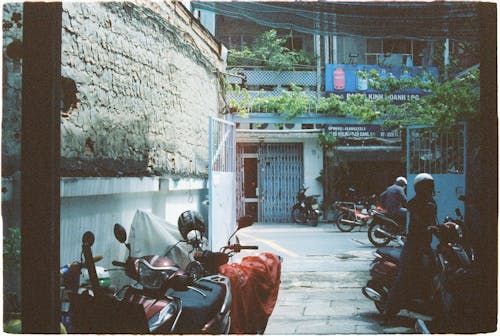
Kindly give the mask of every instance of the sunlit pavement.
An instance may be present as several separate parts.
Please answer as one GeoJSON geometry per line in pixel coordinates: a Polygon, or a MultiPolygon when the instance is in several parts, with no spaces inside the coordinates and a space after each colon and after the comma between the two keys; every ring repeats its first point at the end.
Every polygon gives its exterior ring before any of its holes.
{"type": "Polygon", "coordinates": [[[347,334],[414,333],[415,318],[404,311],[387,326],[380,326],[380,316],[373,303],[364,297],[361,291],[369,276],[368,267],[373,258],[372,253],[375,249],[368,240],[366,228],[357,228],[352,232],[340,232],[334,224],[321,223],[316,227],[293,224],[272,224],[256,223],[251,227],[241,230],[238,234],[241,243],[259,245],[259,252],[270,251],[283,257],[281,284],[277,303],[267,326],[266,334],[347,334]]]}

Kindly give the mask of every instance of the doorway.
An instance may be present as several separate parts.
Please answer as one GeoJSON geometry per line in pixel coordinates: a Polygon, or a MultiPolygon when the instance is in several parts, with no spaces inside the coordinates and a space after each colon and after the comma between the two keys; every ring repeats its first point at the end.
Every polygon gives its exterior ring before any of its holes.
{"type": "Polygon", "coordinates": [[[303,143],[262,143],[258,144],[237,144],[237,157],[237,193],[238,197],[237,212],[239,216],[246,215],[255,216],[259,222],[290,222],[290,209],[296,201],[296,194],[303,182],[303,143]]]}
{"type": "Polygon", "coordinates": [[[245,154],[243,160],[243,194],[244,200],[245,214],[257,218],[258,216],[258,171],[257,169],[258,165],[258,161],[257,154],[245,154]]]}

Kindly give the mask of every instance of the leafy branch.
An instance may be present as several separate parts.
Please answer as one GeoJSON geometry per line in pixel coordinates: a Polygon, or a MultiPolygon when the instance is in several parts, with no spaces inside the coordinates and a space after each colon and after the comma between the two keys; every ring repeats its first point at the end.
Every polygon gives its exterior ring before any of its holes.
{"type": "Polygon", "coordinates": [[[371,71],[369,79],[372,87],[384,92],[384,99],[370,100],[365,94],[354,94],[345,99],[341,96],[332,94],[328,97],[322,97],[317,103],[315,98],[307,94],[298,86],[291,84],[291,92],[284,91],[282,95],[264,98],[260,96],[250,99],[248,93],[236,108],[245,115],[250,111],[258,111],[280,113],[285,120],[290,120],[301,114],[309,111],[315,107],[317,113],[342,117],[349,116],[368,122],[376,120],[383,120],[386,126],[415,125],[433,125],[442,130],[446,130],[452,127],[457,123],[463,121],[474,121],[478,114],[480,101],[479,82],[479,70],[470,71],[466,76],[443,82],[438,82],[426,73],[419,77],[398,79],[392,76],[383,78],[371,71]],[[393,104],[389,98],[391,93],[409,88],[416,88],[424,90],[429,93],[417,99],[411,99],[400,105],[393,104]]]}
{"type": "Polygon", "coordinates": [[[276,30],[272,29],[263,33],[257,37],[251,47],[243,46],[242,50],[230,49],[228,53],[228,66],[263,66],[271,70],[284,71],[289,70],[293,70],[298,66],[312,64],[304,50],[297,51],[291,50],[285,46],[287,39],[286,37],[279,37],[276,30]]]}

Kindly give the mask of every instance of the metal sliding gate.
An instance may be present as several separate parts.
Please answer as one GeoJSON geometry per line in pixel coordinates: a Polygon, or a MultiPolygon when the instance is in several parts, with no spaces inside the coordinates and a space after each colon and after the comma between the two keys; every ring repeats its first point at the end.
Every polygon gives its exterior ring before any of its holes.
{"type": "Polygon", "coordinates": [[[208,171],[209,175],[209,220],[209,233],[208,235],[210,248],[215,251],[226,244],[227,240],[236,227],[236,184],[235,180],[236,170],[236,147],[235,124],[221,119],[210,117],[209,122],[209,167],[208,171]]]}
{"type": "Polygon", "coordinates": [[[267,144],[261,144],[258,154],[259,158],[258,166],[259,196],[260,200],[258,214],[258,218],[260,222],[289,222],[291,210],[296,201],[296,195],[304,180],[303,173],[303,147],[302,143],[271,143],[267,144]]]}
{"type": "Polygon", "coordinates": [[[416,175],[422,172],[430,173],[434,178],[436,194],[435,197],[438,207],[438,220],[443,221],[446,216],[454,216],[454,209],[459,208],[464,212],[464,203],[458,200],[458,196],[465,194],[466,154],[466,125],[462,124],[449,131],[450,132],[438,134],[433,127],[409,127],[407,134],[407,177],[409,182],[407,191],[409,199],[414,196],[413,181],[416,175]]]}

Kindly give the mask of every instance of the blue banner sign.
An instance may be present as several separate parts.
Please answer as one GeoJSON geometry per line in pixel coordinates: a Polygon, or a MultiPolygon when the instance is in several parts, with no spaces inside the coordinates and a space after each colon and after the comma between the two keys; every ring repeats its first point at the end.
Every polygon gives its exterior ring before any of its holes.
{"type": "MultiPolygon", "coordinates": [[[[424,72],[436,78],[438,75],[438,71],[436,67],[405,67],[401,66],[383,67],[375,65],[328,64],[326,64],[325,73],[325,92],[337,94],[347,97],[351,94],[363,93],[370,99],[380,99],[384,97],[384,92],[371,88],[368,80],[370,71],[376,70],[380,77],[394,76],[399,79],[405,77],[414,77],[421,76],[424,72]],[[364,72],[364,76],[358,73],[364,72]]],[[[409,90],[399,91],[393,94],[389,95],[389,98],[396,103],[401,103],[411,99],[416,99],[429,93],[419,89],[407,89],[409,90]]]]}
{"type": "Polygon", "coordinates": [[[384,129],[381,125],[373,124],[330,124],[325,126],[325,131],[330,134],[336,137],[345,137],[368,138],[375,138],[396,139],[400,139],[400,133],[399,128],[388,129],[384,129]]]}

